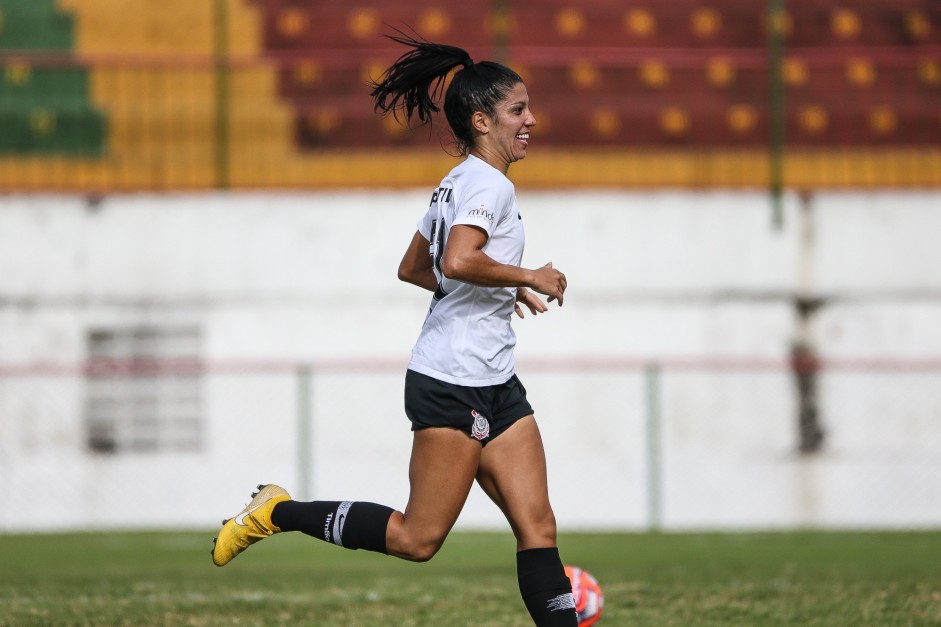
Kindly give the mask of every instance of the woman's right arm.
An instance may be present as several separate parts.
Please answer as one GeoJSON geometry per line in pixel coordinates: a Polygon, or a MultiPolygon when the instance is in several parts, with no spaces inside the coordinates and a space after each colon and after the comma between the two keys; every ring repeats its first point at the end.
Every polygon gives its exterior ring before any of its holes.
{"type": "Polygon", "coordinates": [[[563,300],[563,294],[567,286],[566,276],[554,268],[551,262],[535,270],[500,263],[490,257],[482,250],[487,241],[487,234],[481,227],[459,224],[451,228],[441,264],[441,270],[444,276],[471,284],[489,287],[525,287],[547,296],[549,301],[557,300],[561,307],[563,300]]]}
{"type": "Polygon", "coordinates": [[[438,281],[432,266],[432,260],[429,250],[430,243],[420,232],[416,231],[403,257],[398,270],[398,279],[413,284],[433,292],[437,289],[438,281]]]}

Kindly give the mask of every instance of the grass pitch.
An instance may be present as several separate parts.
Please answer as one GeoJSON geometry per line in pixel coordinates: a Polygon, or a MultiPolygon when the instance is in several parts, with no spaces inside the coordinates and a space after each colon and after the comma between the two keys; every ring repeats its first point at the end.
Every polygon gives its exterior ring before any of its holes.
{"type": "MultiPolygon", "coordinates": [[[[201,533],[99,533],[52,535],[0,535],[0,625],[78,624],[99,625],[458,625],[531,626],[517,589],[513,537],[503,533],[453,533],[438,556],[428,564],[410,564],[380,555],[346,551],[295,533],[268,538],[220,570],[211,564],[209,550],[212,531],[201,533]]],[[[802,532],[798,533],[690,534],[564,534],[560,539],[564,561],[584,567],[596,576],[604,589],[606,605],[601,625],[941,625],[941,532],[895,533],[802,532]]]]}

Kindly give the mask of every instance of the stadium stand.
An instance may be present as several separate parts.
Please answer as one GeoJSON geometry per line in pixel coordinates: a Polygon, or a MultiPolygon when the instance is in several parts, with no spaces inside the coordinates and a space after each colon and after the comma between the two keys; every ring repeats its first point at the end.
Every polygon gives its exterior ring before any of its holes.
{"type": "Polygon", "coordinates": [[[532,96],[540,154],[552,154],[552,167],[538,172],[525,163],[517,171],[520,182],[538,185],[765,185],[768,177],[769,139],[773,125],[768,23],[782,33],[786,178],[790,185],[941,185],[941,4],[928,0],[875,0],[859,3],[788,0],[786,12],[770,21],[764,3],[742,0],[615,1],[505,0],[481,6],[455,0],[326,3],[320,0],[168,0],[158,3],[129,0],[0,0],[0,54],[4,69],[0,105],[6,131],[0,139],[0,189],[46,187],[48,158],[71,158],[55,164],[61,189],[108,189],[238,187],[316,187],[425,184],[449,164],[447,131],[442,119],[431,128],[412,133],[395,120],[374,115],[367,86],[403,49],[380,36],[396,27],[467,48],[475,58],[505,60],[522,73],[532,96]],[[384,152],[394,147],[397,159],[390,163],[384,152]]]}
{"type": "MultiPolygon", "coordinates": [[[[687,0],[626,6],[613,0],[578,3],[555,0],[518,0],[507,3],[505,57],[520,68],[532,92],[550,94],[534,104],[548,123],[540,127],[540,141],[555,146],[727,147],[767,145],[769,76],[766,14],[743,0],[716,0],[710,5],[687,0]]],[[[857,10],[811,0],[792,1],[781,22],[787,46],[797,51],[785,64],[788,93],[787,138],[796,146],[938,145],[938,61],[930,48],[941,43],[938,9],[927,2],[876,0],[857,10]],[[918,46],[929,50],[920,67],[907,52],[918,46]]],[[[369,57],[386,51],[378,37],[383,24],[416,24],[426,37],[455,40],[449,26],[459,22],[462,36],[495,52],[496,31],[486,26],[499,22],[492,9],[469,15],[463,2],[342,5],[291,0],[250,0],[264,12],[264,51],[276,58],[299,58],[297,65],[280,70],[279,93],[297,112],[297,138],[301,148],[427,143],[427,136],[409,134],[372,119],[361,82],[370,76],[369,57]],[[337,65],[337,51],[364,65],[357,80],[351,80],[349,68],[337,65]]]]}

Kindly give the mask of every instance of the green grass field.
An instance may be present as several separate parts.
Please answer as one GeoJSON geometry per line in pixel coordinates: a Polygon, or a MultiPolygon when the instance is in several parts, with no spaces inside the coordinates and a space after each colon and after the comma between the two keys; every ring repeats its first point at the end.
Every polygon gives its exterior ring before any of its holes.
{"type": "MultiPolygon", "coordinates": [[[[183,625],[531,625],[517,591],[513,538],[501,533],[453,533],[438,556],[428,564],[410,564],[376,554],[346,551],[293,533],[269,538],[221,570],[212,565],[208,554],[212,532],[200,533],[100,533],[53,535],[0,535],[0,624],[183,625]]],[[[561,539],[564,561],[586,567],[601,581],[607,603],[601,625],[941,625],[941,532],[879,533],[798,532],[794,533],[698,534],[565,534],[561,539]]]]}

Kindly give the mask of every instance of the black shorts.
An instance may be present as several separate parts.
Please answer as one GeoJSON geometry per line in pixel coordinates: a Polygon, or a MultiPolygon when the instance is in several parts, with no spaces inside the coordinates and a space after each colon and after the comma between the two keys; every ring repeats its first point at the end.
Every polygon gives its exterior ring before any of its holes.
{"type": "Polygon", "coordinates": [[[407,370],[405,386],[405,411],[412,424],[412,431],[433,427],[447,427],[460,429],[483,444],[496,437],[518,420],[534,413],[526,397],[526,391],[516,375],[503,384],[480,387],[463,386],[444,382],[411,370],[407,370]]]}

